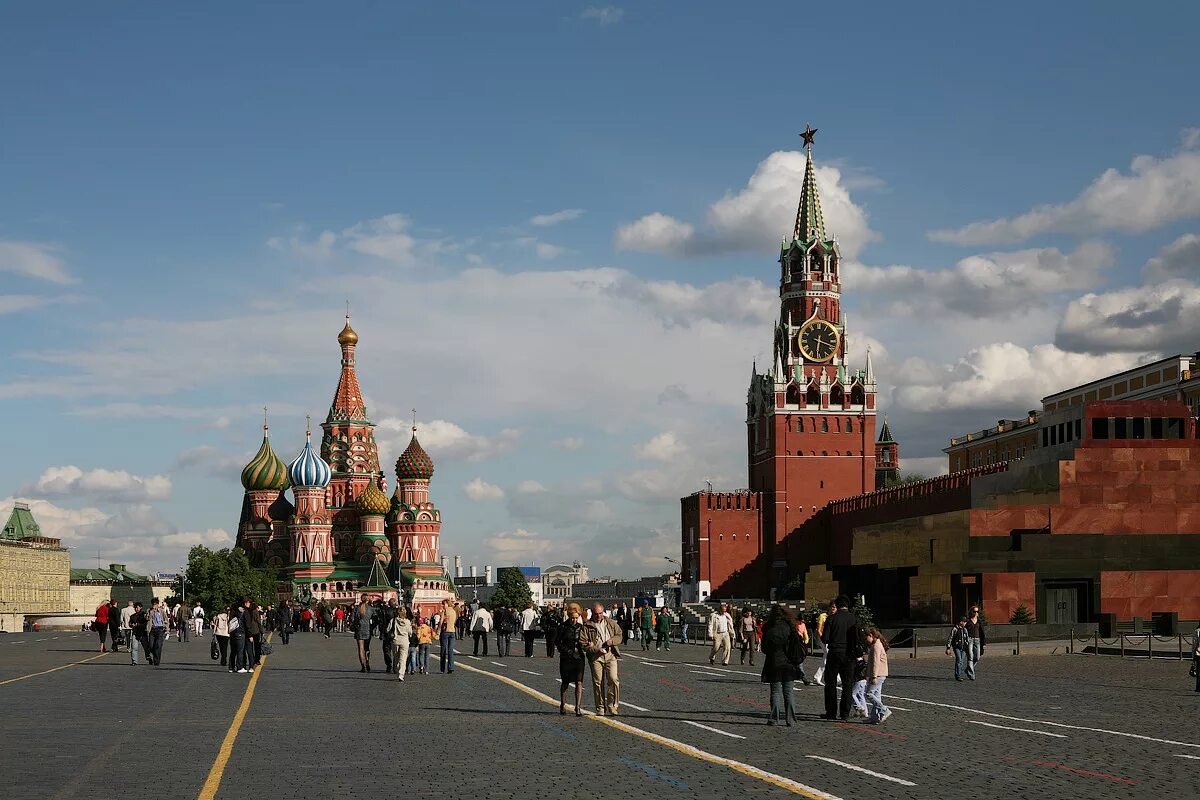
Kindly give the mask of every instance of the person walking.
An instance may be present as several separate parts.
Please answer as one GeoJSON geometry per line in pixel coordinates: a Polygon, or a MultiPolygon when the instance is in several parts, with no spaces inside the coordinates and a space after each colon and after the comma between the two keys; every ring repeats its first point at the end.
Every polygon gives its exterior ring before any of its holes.
{"type": "Polygon", "coordinates": [[[131,664],[139,665],[139,650],[149,664],[149,645],[147,633],[149,621],[143,606],[140,602],[134,602],[132,608],[133,612],[130,617],[129,623],[130,627],[130,644],[131,664]]]}
{"type": "Polygon", "coordinates": [[[483,657],[488,657],[489,642],[488,637],[493,625],[493,615],[481,604],[472,615],[470,623],[470,629],[473,639],[473,656],[480,657],[480,646],[482,642],[483,657]]]}
{"type": "Polygon", "coordinates": [[[765,623],[762,643],[763,663],[760,681],[769,684],[771,710],[767,725],[778,724],[781,710],[786,726],[792,726],[796,717],[794,709],[793,686],[805,654],[804,645],[797,630],[796,621],[791,611],[777,603],[770,609],[765,623]]]}
{"type": "Polygon", "coordinates": [[[373,625],[374,607],[368,601],[366,594],[362,594],[357,609],[357,618],[354,635],[356,643],[358,658],[360,662],[360,673],[371,673],[369,659],[373,625]]]}
{"type": "Polygon", "coordinates": [[[826,672],[833,672],[834,678],[826,682],[824,687],[825,713],[823,718],[847,720],[849,716],[853,678],[853,665],[860,648],[857,621],[849,609],[849,599],[840,595],[830,606],[837,609],[825,621],[823,639],[827,652],[826,661],[826,672]],[[841,681],[841,696],[839,704],[838,691],[838,677],[841,681]]]}
{"type": "Polygon", "coordinates": [[[177,642],[189,642],[190,610],[181,603],[179,603],[174,610],[173,616],[176,629],[177,642]]]}
{"type": "Polygon", "coordinates": [[[276,615],[276,625],[280,635],[280,640],[283,645],[289,644],[290,636],[293,631],[293,618],[292,609],[289,601],[285,600],[280,602],[276,615]]]}
{"type": "Polygon", "coordinates": [[[560,715],[566,715],[566,697],[569,686],[573,683],[575,690],[575,716],[582,716],[581,708],[582,702],[585,657],[582,644],[584,624],[582,618],[582,610],[578,604],[572,603],[567,606],[568,619],[557,625],[554,630],[555,646],[559,653],[560,687],[560,715]]]}
{"type": "Polygon", "coordinates": [[[130,599],[124,608],[120,609],[119,618],[119,634],[125,641],[130,651],[132,662],[136,664],[136,659],[133,659],[133,653],[134,641],[132,635],[132,628],[131,621],[134,611],[134,602],[130,599]]]}
{"type": "Polygon", "coordinates": [[[153,600],[149,616],[149,640],[148,661],[157,667],[161,665],[163,644],[168,635],[168,627],[170,618],[165,603],[161,603],[156,596],[153,600]]]}
{"type": "Polygon", "coordinates": [[[649,650],[653,640],[653,633],[655,621],[655,611],[647,601],[639,610],[637,616],[641,648],[644,652],[649,650]]]}
{"type": "Polygon", "coordinates": [[[619,644],[621,632],[617,623],[605,614],[603,604],[597,602],[593,607],[592,619],[584,625],[580,633],[580,641],[591,670],[594,698],[597,715],[617,716],[619,709],[619,686],[618,663],[613,650],[619,644]]]}
{"type": "MultiPolygon", "coordinates": [[[[816,634],[816,642],[823,642],[824,626],[828,617],[834,613],[837,609],[830,607],[827,612],[823,609],[817,614],[815,622],[816,634]]],[[[822,658],[821,663],[814,674],[813,682],[820,686],[824,686],[824,673],[826,668],[828,652],[822,643],[822,658]]]]}
{"type": "Polygon", "coordinates": [[[655,622],[655,632],[656,636],[655,647],[656,651],[661,649],[670,650],[670,635],[673,619],[667,608],[663,607],[658,611],[655,622]]]}
{"type": "Polygon", "coordinates": [[[708,625],[708,635],[714,640],[710,654],[710,665],[715,665],[718,654],[723,652],[723,665],[728,665],[731,651],[730,637],[734,630],[734,623],[729,611],[729,605],[721,602],[718,613],[711,614],[708,625]]]}
{"type": "Polygon", "coordinates": [[[797,668],[797,678],[806,686],[812,685],[812,681],[807,678],[804,668],[803,663],[809,653],[811,652],[812,642],[807,625],[802,615],[795,616],[795,625],[797,633],[800,638],[803,645],[803,651],[805,658],[803,658],[797,668]]]}
{"type": "Polygon", "coordinates": [[[758,639],[757,622],[751,609],[747,607],[743,609],[741,616],[738,621],[737,635],[740,646],[740,664],[745,666],[747,657],[751,666],[755,665],[755,653],[758,647],[758,639]]]}
{"type": "Polygon", "coordinates": [[[399,608],[394,598],[385,603],[381,600],[376,608],[375,626],[379,637],[385,666],[385,672],[391,674],[396,666],[393,659],[397,644],[394,635],[394,624],[399,608]]]}
{"type": "Polygon", "coordinates": [[[544,612],[541,619],[541,627],[545,637],[546,651],[546,656],[549,658],[554,656],[556,647],[557,629],[562,623],[559,610],[552,608],[547,608],[544,612]]]}
{"type": "Polygon", "coordinates": [[[109,632],[109,627],[108,620],[110,608],[109,601],[106,600],[99,605],[96,610],[92,627],[99,637],[100,647],[100,652],[103,653],[107,652],[107,648],[106,643],[109,632]]]}
{"type": "Polygon", "coordinates": [[[967,629],[969,640],[969,655],[966,667],[966,676],[972,681],[976,680],[976,668],[986,646],[986,631],[979,606],[972,606],[968,616],[967,629]]]}
{"type": "Polygon", "coordinates": [[[434,635],[433,629],[426,620],[422,619],[416,627],[417,649],[418,647],[416,665],[417,671],[421,674],[428,674],[429,655],[434,635]]]}
{"type": "Polygon", "coordinates": [[[119,648],[121,641],[120,618],[120,613],[115,600],[109,600],[108,624],[109,632],[112,645],[112,652],[116,653],[120,652],[119,648]]]}
{"type": "Polygon", "coordinates": [[[971,645],[969,632],[967,628],[968,618],[964,616],[959,618],[958,622],[951,632],[947,641],[946,650],[947,655],[953,654],[955,661],[954,672],[955,680],[959,682],[964,680],[963,674],[969,667],[971,645]]]}
{"type": "Polygon", "coordinates": [[[871,628],[866,634],[865,639],[867,647],[866,661],[867,665],[867,682],[866,701],[868,708],[867,722],[880,725],[889,718],[893,712],[882,701],[882,687],[888,675],[887,652],[890,644],[877,628],[871,628]]]}
{"type": "Polygon", "coordinates": [[[206,615],[200,601],[197,601],[191,613],[192,623],[194,627],[194,633],[198,638],[203,636],[204,627],[206,615]]]}
{"type": "Polygon", "coordinates": [[[394,615],[390,620],[391,634],[391,640],[395,649],[392,658],[392,662],[399,681],[404,682],[407,666],[411,641],[414,631],[410,611],[406,608],[396,608],[394,615]]]}
{"type": "Polygon", "coordinates": [[[440,662],[440,672],[453,674],[455,668],[454,649],[454,632],[457,613],[450,600],[444,600],[442,604],[442,612],[439,624],[440,662]]]}
{"type": "Polygon", "coordinates": [[[515,621],[509,609],[499,606],[494,613],[494,628],[496,632],[497,646],[497,657],[508,657],[511,645],[511,636],[515,621]]]}
{"type": "Polygon", "coordinates": [[[539,615],[532,601],[528,601],[526,608],[520,613],[520,628],[524,643],[524,654],[526,658],[533,658],[534,645],[538,630],[539,615]]]}
{"type": "Polygon", "coordinates": [[[229,624],[230,620],[228,609],[220,609],[213,619],[212,624],[212,634],[218,645],[218,649],[220,660],[220,666],[227,666],[229,653],[229,624]]]}
{"type": "Polygon", "coordinates": [[[334,617],[337,631],[340,633],[345,633],[345,611],[343,607],[339,605],[334,609],[334,617]]]}
{"type": "Polygon", "coordinates": [[[239,604],[230,607],[227,612],[228,617],[229,645],[230,650],[229,654],[228,669],[230,673],[236,672],[243,673],[247,672],[245,657],[245,635],[243,607],[239,604]]]}
{"type": "Polygon", "coordinates": [[[244,608],[242,619],[245,636],[244,649],[244,659],[247,664],[247,671],[252,672],[259,665],[261,657],[261,646],[263,629],[259,605],[247,598],[244,602],[244,608]]]}

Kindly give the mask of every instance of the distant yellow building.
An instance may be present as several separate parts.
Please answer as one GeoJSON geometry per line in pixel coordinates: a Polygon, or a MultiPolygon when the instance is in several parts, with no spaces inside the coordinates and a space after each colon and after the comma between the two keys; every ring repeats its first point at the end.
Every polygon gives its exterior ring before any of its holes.
{"type": "Polygon", "coordinates": [[[43,536],[27,504],[17,502],[0,534],[0,631],[22,632],[26,615],[46,615],[67,613],[70,609],[70,566],[69,553],[58,539],[43,536]]]}

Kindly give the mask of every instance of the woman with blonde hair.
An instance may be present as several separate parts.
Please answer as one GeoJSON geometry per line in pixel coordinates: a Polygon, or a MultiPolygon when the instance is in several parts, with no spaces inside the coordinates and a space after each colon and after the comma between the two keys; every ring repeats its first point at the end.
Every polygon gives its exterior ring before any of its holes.
{"type": "Polygon", "coordinates": [[[369,648],[372,635],[372,625],[375,608],[368,602],[368,597],[365,593],[361,595],[360,602],[357,608],[357,619],[355,637],[360,665],[360,672],[367,673],[371,672],[369,660],[369,648]]]}
{"type": "Polygon", "coordinates": [[[865,637],[867,647],[866,662],[867,666],[866,677],[867,681],[866,698],[868,713],[867,718],[870,723],[879,724],[887,720],[893,714],[882,701],[882,692],[883,684],[888,675],[887,651],[890,643],[877,628],[870,628],[865,637]]]}
{"type": "Polygon", "coordinates": [[[580,708],[582,702],[585,658],[581,642],[581,636],[583,629],[583,609],[576,603],[570,603],[567,607],[567,619],[557,627],[555,645],[559,651],[560,661],[560,715],[566,715],[565,700],[569,684],[573,682],[575,686],[575,716],[582,716],[580,708]]]}

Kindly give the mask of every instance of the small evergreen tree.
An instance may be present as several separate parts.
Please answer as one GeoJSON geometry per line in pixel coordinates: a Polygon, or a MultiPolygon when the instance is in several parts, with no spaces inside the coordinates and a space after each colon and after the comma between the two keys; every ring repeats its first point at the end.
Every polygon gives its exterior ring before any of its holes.
{"type": "Polygon", "coordinates": [[[868,606],[864,603],[853,603],[850,610],[855,615],[860,632],[864,633],[875,625],[873,614],[868,606]]]}
{"type": "Polygon", "coordinates": [[[518,568],[501,568],[497,573],[497,583],[496,590],[487,604],[493,609],[503,606],[523,610],[532,599],[532,594],[525,577],[518,568]]]}
{"type": "Polygon", "coordinates": [[[1015,609],[1010,618],[1009,623],[1015,625],[1031,625],[1035,624],[1035,618],[1026,605],[1022,604],[1015,609]]]}

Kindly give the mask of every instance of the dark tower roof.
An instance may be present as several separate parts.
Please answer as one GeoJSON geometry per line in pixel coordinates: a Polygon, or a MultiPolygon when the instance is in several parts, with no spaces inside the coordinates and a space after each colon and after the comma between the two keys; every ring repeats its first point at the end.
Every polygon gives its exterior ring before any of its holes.
{"type": "Polygon", "coordinates": [[[878,443],[896,443],[892,436],[886,415],[879,434],[878,443]]]}

